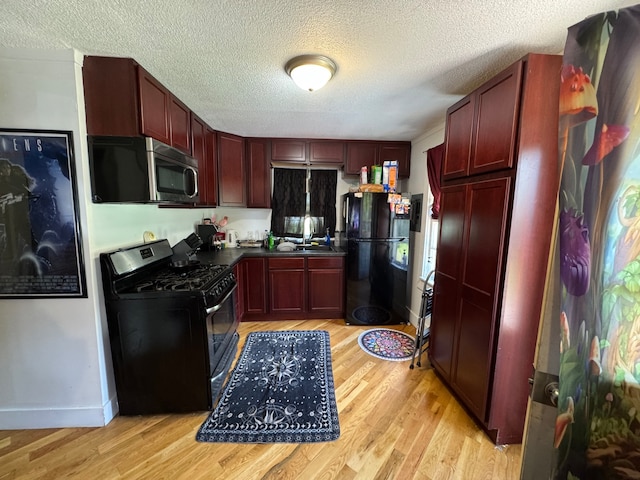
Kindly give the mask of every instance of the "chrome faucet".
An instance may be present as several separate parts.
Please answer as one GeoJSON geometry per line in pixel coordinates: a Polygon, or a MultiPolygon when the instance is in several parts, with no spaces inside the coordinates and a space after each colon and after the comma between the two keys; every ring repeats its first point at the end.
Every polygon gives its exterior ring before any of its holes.
{"type": "Polygon", "coordinates": [[[315,232],[314,231],[310,231],[308,236],[305,240],[305,238],[303,238],[303,243],[311,243],[312,240],[315,234],[315,232]]]}
{"type": "Polygon", "coordinates": [[[303,228],[303,244],[305,244],[310,243],[315,233],[313,230],[313,226],[311,217],[307,215],[306,215],[304,219],[303,228]]]}

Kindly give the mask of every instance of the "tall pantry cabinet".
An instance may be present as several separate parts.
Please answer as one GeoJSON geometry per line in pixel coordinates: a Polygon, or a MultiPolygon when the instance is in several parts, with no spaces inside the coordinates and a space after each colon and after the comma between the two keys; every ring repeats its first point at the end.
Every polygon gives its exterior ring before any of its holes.
{"type": "Polygon", "coordinates": [[[496,444],[521,443],[526,412],[529,386],[548,264],[559,180],[557,156],[558,138],[558,99],[561,63],[561,56],[529,54],[448,109],[445,134],[445,155],[442,173],[440,232],[437,257],[429,355],[435,370],[496,444]]]}

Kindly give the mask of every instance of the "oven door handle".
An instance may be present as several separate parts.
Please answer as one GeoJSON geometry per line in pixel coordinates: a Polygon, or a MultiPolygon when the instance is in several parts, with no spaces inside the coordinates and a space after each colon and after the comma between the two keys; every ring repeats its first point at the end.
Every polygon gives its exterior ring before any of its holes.
{"type": "Polygon", "coordinates": [[[206,308],[206,314],[209,315],[216,312],[221,308],[224,303],[233,293],[236,289],[237,288],[237,284],[236,283],[233,287],[218,304],[212,307],[206,308]]]}

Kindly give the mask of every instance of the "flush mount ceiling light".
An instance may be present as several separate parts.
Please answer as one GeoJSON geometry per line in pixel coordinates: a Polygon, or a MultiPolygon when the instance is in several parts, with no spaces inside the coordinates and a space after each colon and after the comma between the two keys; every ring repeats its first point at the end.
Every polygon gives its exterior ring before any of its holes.
{"type": "Polygon", "coordinates": [[[312,91],[322,88],[332,77],[336,71],[336,65],[330,58],[320,55],[304,55],[295,57],[288,61],[285,66],[285,71],[299,87],[305,90],[312,91]]]}

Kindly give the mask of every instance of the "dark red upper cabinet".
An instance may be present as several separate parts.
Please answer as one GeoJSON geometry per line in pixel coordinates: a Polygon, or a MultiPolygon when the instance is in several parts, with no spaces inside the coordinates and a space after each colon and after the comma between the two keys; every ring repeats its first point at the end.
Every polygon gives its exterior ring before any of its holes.
{"type": "Polygon", "coordinates": [[[172,146],[186,153],[191,153],[190,110],[147,72],[142,68],[138,66],[142,133],[172,146]]]}
{"type": "Polygon", "coordinates": [[[215,160],[215,132],[208,127],[205,122],[194,114],[191,114],[192,152],[192,156],[198,160],[198,185],[200,201],[198,205],[207,206],[217,206],[217,190],[215,182],[215,173],[216,169],[215,160]]]}
{"type": "Polygon", "coordinates": [[[518,122],[521,91],[523,62],[519,61],[486,83],[476,92],[475,127],[475,138],[469,170],[470,175],[510,168],[514,166],[515,145],[518,122]]]}
{"type": "Polygon", "coordinates": [[[407,178],[410,174],[410,164],[411,146],[410,142],[382,142],[360,141],[346,141],[346,156],[344,172],[347,175],[355,175],[359,174],[362,167],[366,165],[369,169],[374,165],[382,165],[385,160],[392,160],[398,161],[398,176],[402,178],[407,178]]]}
{"type": "Polygon", "coordinates": [[[445,151],[442,172],[442,179],[446,180],[464,177],[467,176],[471,155],[472,135],[475,104],[475,95],[471,94],[450,107],[447,111],[446,117],[445,140],[445,151]]]}
{"type": "Polygon", "coordinates": [[[272,161],[278,161],[298,163],[306,163],[307,156],[306,153],[306,141],[293,139],[271,139],[271,157],[272,161]]]}
{"type": "Polygon", "coordinates": [[[85,56],[83,67],[83,76],[87,122],[87,134],[92,135],[137,136],[142,135],[149,136],[191,154],[191,119],[189,109],[147,71],[130,58],[85,56]]]}
{"type": "Polygon", "coordinates": [[[198,162],[198,188],[200,196],[200,202],[205,205],[204,192],[206,189],[204,172],[205,172],[207,166],[206,151],[206,137],[205,133],[206,129],[206,125],[203,120],[202,120],[193,113],[191,116],[192,151],[192,155],[198,162]]]}
{"type": "Polygon", "coordinates": [[[171,95],[169,105],[169,116],[171,145],[187,153],[191,153],[190,113],[191,113],[188,107],[175,97],[171,95]]]}
{"type": "Polygon", "coordinates": [[[398,162],[398,176],[401,178],[406,178],[410,176],[410,163],[411,145],[407,141],[406,143],[381,143],[379,146],[379,159],[380,165],[383,165],[385,161],[389,160],[398,162]]]}
{"type": "Polygon", "coordinates": [[[275,138],[271,140],[271,161],[276,162],[294,163],[307,165],[328,164],[342,166],[344,162],[344,142],[333,140],[281,139],[283,138],[275,138]]]}
{"type": "Polygon", "coordinates": [[[138,86],[137,65],[132,59],[125,58],[85,56],[83,66],[83,77],[87,130],[87,134],[92,135],[135,136],[141,135],[140,103],[138,86]]]}
{"type": "Polygon", "coordinates": [[[334,164],[340,166],[344,164],[345,152],[345,146],[344,142],[336,141],[309,141],[309,162],[311,165],[318,164],[334,164]]]}
{"type": "Polygon", "coordinates": [[[247,162],[247,207],[256,208],[270,208],[271,190],[271,172],[269,150],[269,141],[264,139],[255,139],[251,138],[246,140],[247,150],[246,160],[247,162]]]}
{"type": "Polygon", "coordinates": [[[362,167],[366,165],[369,169],[372,165],[379,165],[378,148],[378,144],[374,142],[370,142],[348,141],[346,148],[346,157],[344,173],[348,175],[355,175],[359,174],[362,167]]]}
{"type": "Polygon", "coordinates": [[[139,89],[141,120],[141,130],[144,135],[152,137],[167,144],[171,144],[170,117],[170,107],[171,95],[158,81],[142,68],[138,68],[139,76],[139,89]]]}
{"type": "Polygon", "coordinates": [[[218,174],[219,202],[219,206],[231,206],[242,207],[246,206],[246,190],[245,151],[244,138],[235,135],[219,132],[217,138],[218,146],[217,171],[218,174]]]}
{"type": "Polygon", "coordinates": [[[208,127],[205,130],[206,156],[206,168],[204,172],[199,172],[199,175],[203,180],[205,187],[205,196],[203,201],[202,198],[202,191],[201,194],[201,203],[205,201],[207,206],[217,206],[218,202],[218,189],[217,180],[218,176],[217,171],[217,132],[208,127]]]}
{"type": "Polygon", "coordinates": [[[518,61],[447,110],[445,136],[445,153],[442,177],[445,181],[468,176],[511,168],[514,166],[514,149],[517,136],[518,121],[521,92],[523,61],[518,61]]]}

